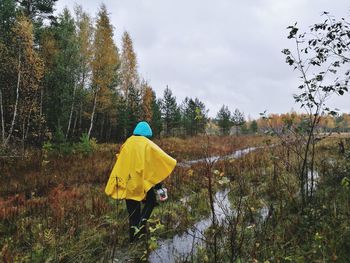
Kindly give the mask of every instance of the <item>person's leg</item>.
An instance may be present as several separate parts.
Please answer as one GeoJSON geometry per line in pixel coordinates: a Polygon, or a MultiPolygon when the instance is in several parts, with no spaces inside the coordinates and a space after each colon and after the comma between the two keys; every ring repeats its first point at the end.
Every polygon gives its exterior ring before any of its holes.
{"type": "Polygon", "coordinates": [[[130,242],[133,242],[135,239],[136,238],[135,233],[135,227],[139,227],[139,226],[141,219],[141,202],[129,199],[126,199],[126,203],[127,209],[129,216],[129,228],[130,242]]]}
{"type": "Polygon", "coordinates": [[[142,233],[146,233],[146,223],[150,216],[155,206],[157,205],[156,196],[153,188],[151,188],[147,193],[146,195],[145,204],[142,210],[141,215],[141,222],[140,227],[142,227],[142,233]]]}

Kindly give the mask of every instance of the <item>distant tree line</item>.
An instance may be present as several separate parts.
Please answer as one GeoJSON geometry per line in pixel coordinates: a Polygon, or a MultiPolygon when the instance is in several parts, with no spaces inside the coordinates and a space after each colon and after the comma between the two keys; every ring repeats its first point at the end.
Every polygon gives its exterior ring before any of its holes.
{"type": "Polygon", "coordinates": [[[206,106],[198,98],[194,99],[187,97],[179,106],[171,90],[167,86],[162,99],[158,98],[149,83],[139,75],[137,59],[130,33],[124,32],[122,36],[122,46],[118,47],[113,39],[114,33],[106,7],[102,5],[94,19],[79,6],[75,7],[73,15],[67,8],[54,17],[53,10],[56,0],[41,1],[37,0],[1,0],[0,6],[0,140],[3,146],[15,144],[29,144],[40,145],[46,141],[76,141],[84,134],[89,138],[93,137],[102,142],[121,141],[130,135],[136,123],[141,120],[149,121],[156,136],[188,135],[192,136],[204,132],[208,119],[206,106]]]}
{"type": "MultiPolygon", "coordinates": [[[[83,134],[89,139],[93,137],[102,142],[122,141],[131,134],[136,123],[141,120],[146,120],[151,124],[155,136],[193,136],[205,132],[209,121],[219,128],[219,134],[223,135],[245,133],[256,133],[263,130],[265,124],[263,120],[247,121],[242,112],[236,109],[231,113],[227,106],[223,105],[215,119],[210,120],[205,104],[197,98],[186,97],[179,105],[170,88],[166,87],[162,97],[158,98],[149,83],[142,78],[138,72],[138,62],[131,37],[128,32],[123,32],[121,48],[117,46],[114,40],[114,29],[111,23],[106,6],[102,5],[94,19],[79,6],[75,7],[73,15],[67,8],[54,17],[53,10],[56,0],[1,0],[0,5],[0,140],[2,146],[17,145],[41,145],[46,141],[59,142],[66,141],[71,142],[78,141],[83,134]]],[[[335,119],[323,118],[328,124],[322,124],[325,130],[340,128],[348,130],[348,114],[335,119]]]]}
{"type": "MultiPolygon", "coordinates": [[[[301,131],[306,131],[308,127],[307,128],[308,114],[299,114],[295,112],[289,112],[291,113],[277,114],[269,114],[268,116],[257,119],[250,122],[250,126],[253,125],[256,127],[256,132],[264,133],[272,129],[276,133],[281,134],[285,132],[287,128],[291,127],[293,125],[301,131]]],[[[324,114],[320,116],[319,122],[315,128],[318,132],[350,132],[350,114],[346,113],[333,115],[329,114],[324,114]]]]}

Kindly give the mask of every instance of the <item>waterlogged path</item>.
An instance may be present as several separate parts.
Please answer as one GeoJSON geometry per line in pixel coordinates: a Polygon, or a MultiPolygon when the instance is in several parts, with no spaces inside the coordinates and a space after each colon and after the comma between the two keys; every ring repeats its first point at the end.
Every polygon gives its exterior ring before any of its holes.
{"type": "Polygon", "coordinates": [[[231,154],[223,156],[214,156],[206,158],[197,159],[195,160],[185,161],[177,164],[177,166],[182,167],[189,167],[194,164],[200,163],[211,162],[216,162],[220,160],[236,159],[241,157],[251,152],[264,147],[249,147],[244,149],[238,150],[231,154]]]}
{"type": "MultiPolygon", "coordinates": [[[[173,238],[160,241],[157,249],[151,253],[148,260],[152,263],[171,263],[189,261],[195,255],[198,248],[199,247],[204,244],[204,238],[205,240],[204,232],[212,225],[212,216],[211,216],[196,223],[184,233],[180,235],[175,235],[173,238]]],[[[235,213],[235,211],[231,206],[228,196],[229,191],[228,189],[220,191],[215,194],[214,201],[214,205],[215,215],[219,224],[223,224],[226,217],[235,213]]],[[[217,156],[195,160],[187,161],[178,164],[178,166],[185,167],[189,167],[194,164],[204,162],[215,162],[221,160],[237,159],[261,147],[250,147],[245,149],[239,150],[229,155],[223,156],[217,156]]],[[[263,221],[268,216],[268,207],[261,208],[260,214],[263,221]]]]}

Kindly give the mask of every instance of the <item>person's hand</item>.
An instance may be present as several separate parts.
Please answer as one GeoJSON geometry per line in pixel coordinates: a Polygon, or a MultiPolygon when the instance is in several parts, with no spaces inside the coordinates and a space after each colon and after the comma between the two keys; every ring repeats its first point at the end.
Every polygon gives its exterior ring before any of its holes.
{"type": "Polygon", "coordinates": [[[159,189],[156,191],[160,202],[161,200],[162,202],[167,200],[168,199],[167,190],[166,188],[162,188],[160,189],[159,189]]]}

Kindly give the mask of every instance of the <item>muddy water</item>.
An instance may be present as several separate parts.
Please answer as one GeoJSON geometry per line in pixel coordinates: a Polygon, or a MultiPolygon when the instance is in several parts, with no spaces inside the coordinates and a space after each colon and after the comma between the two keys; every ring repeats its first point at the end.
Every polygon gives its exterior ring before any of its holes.
{"type": "MultiPolygon", "coordinates": [[[[180,235],[176,235],[171,239],[164,240],[159,243],[158,249],[152,252],[149,258],[149,262],[153,263],[170,262],[184,261],[186,259],[189,260],[191,256],[196,254],[197,247],[203,245],[204,235],[205,230],[209,228],[212,222],[211,216],[196,223],[194,226],[187,230],[184,234],[180,235]]],[[[228,190],[223,190],[225,191],[220,191],[215,194],[214,203],[215,214],[217,219],[219,223],[223,222],[226,216],[233,213],[233,210],[228,199],[228,190]]]]}
{"type": "MultiPolygon", "coordinates": [[[[157,249],[151,253],[148,260],[152,263],[170,263],[192,261],[192,258],[196,253],[199,247],[204,245],[205,238],[204,233],[212,224],[212,218],[211,216],[198,222],[184,233],[180,235],[175,235],[173,238],[160,241],[158,249],[157,249]]],[[[214,207],[216,219],[219,224],[225,224],[225,219],[230,216],[235,215],[236,211],[231,206],[231,204],[228,198],[229,189],[220,191],[215,194],[214,201],[214,207]]],[[[211,157],[210,161],[216,161],[222,158],[226,158],[230,159],[239,158],[252,151],[258,149],[253,147],[238,151],[230,155],[223,157],[211,157]]],[[[311,188],[316,189],[319,179],[319,175],[316,170],[313,173],[313,180],[311,170],[308,174],[307,186],[310,192],[311,188]]],[[[259,224],[265,221],[269,215],[269,208],[266,205],[259,210],[259,224]]],[[[181,165],[187,165],[205,161],[207,159],[200,159],[185,163],[181,165]]]]}
{"type": "MultiPolygon", "coordinates": [[[[152,252],[148,260],[152,263],[171,263],[191,260],[191,257],[196,254],[197,248],[205,244],[204,243],[205,238],[204,233],[212,224],[212,218],[211,216],[196,223],[184,233],[180,235],[175,235],[173,238],[160,241],[158,249],[152,252]]],[[[226,190],[220,191],[215,194],[214,201],[214,208],[216,219],[219,224],[223,224],[225,219],[226,218],[235,214],[235,210],[231,206],[228,196],[229,191],[227,188],[226,190]]],[[[216,156],[179,163],[178,165],[184,167],[188,167],[194,164],[202,162],[215,162],[221,160],[234,159],[239,158],[257,149],[257,147],[250,147],[248,148],[236,151],[232,154],[224,156],[216,156]]],[[[262,209],[261,216],[263,219],[267,217],[268,211],[268,207],[262,209]]]]}
{"type": "Polygon", "coordinates": [[[234,159],[239,158],[261,147],[251,147],[240,150],[238,150],[231,154],[223,156],[215,156],[204,158],[194,160],[186,161],[182,162],[177,164],[177,166],[184,167],[189,167],[194,164],[203,162],[215,162],[221,160],[234,159]]]}

